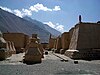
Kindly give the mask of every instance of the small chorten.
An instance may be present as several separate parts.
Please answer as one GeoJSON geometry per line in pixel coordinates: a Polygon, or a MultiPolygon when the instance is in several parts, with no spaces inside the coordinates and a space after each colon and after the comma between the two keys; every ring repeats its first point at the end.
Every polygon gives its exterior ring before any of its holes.
{"type": "Polygon", "coordinates": [[[39,40],[36,36],[34,39],[33,34],[31,39],[30,37],[30,40],[25,49],[26,49],[25,55],[25,59],[24,59],[26,63],[41,63],[42,59],[42,54],[39,48],[39,40]]]}

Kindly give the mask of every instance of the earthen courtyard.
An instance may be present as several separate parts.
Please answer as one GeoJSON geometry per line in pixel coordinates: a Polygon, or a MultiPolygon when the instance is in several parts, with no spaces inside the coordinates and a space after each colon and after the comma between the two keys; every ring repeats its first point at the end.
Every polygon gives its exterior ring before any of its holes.
{"type": "Polygon", "coordinates": [[[78,64],[74,64],[74,60],[70,59],[70,58],[63,55],[58,54],[54,53],[52,53],[51,51],[47,54],[49,55],[45,55],[43,60],[41,64],[34,64],[28,65],[22,62],[23,57],[24,53],[16,54],[14,54],[10,57],[3,61],[0,61],[0,75],[100,75],[100,60],[88,61],[82,60],[78,60],[78,64]],[[69,60],[67,62],[61,61],[61,58],[69,60]],[[60,57],[57,57],[58,56],[60,57]]]}

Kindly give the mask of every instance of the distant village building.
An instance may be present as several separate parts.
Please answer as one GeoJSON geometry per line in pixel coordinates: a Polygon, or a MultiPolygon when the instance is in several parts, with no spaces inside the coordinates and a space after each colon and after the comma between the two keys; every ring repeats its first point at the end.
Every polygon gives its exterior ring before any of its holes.
{"type": "Polygon", "coordinates": [[[41,43],[41,44],[44,50],[45,49],[49,49],[49,44],[47,43],[41,43]]]}

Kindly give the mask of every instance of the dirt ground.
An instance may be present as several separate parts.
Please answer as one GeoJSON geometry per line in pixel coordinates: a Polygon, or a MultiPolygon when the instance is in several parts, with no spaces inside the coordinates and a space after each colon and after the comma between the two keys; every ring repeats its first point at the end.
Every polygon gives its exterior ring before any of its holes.
{"type": "Polygon", "coordinates": [[[24,54],[25,53],[15,54],[14,54],[10,57],[3,61],[0,61],[0,75],[100,75],[100,60],[87,61],[83,60],[77,60],[78,62],[78,64],[74,64],[74,61],[76,60],[73,60],[65,56],[60,54],[55,54],[54,52],[54,54],[51,52],[50,51],[48,55],[44,55],[44,59],[43,57],[42,62],[43,63],[35,64],[28,65],[22,62],[24,54]],[[62,61],[62,58],[66,60],[68,61],[62,61]]]}

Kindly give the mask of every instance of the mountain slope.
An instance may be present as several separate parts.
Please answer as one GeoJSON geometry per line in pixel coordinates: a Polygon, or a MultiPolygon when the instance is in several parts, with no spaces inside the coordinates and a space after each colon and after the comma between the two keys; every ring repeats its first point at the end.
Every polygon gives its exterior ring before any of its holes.
{"type": "Polygon", "coordinates": [[[53,35],[56,36],[58,36],[62,33],[52,28],[48,25],[47,24],[43,24],[42,22],[29,18],[31,17],[26,16],[24,17],[23,18],[33,23],[38,26],[44,30],[48,31],[49,32],[53,35]]]}
{"type": "Polygon", "coordinates": [[[34,34],[38,34],[39,38],[40,37],[42,44],[44,42],[48,42],[49,37],[50,33],[47,31],[41,28],[34,23],[28,21],[22,18],[18,17],[13,14],[8,12],[1,9],[0,10],[0,31],[5,32],[19,32],[24,33],[30,35],[34,34]]]}

